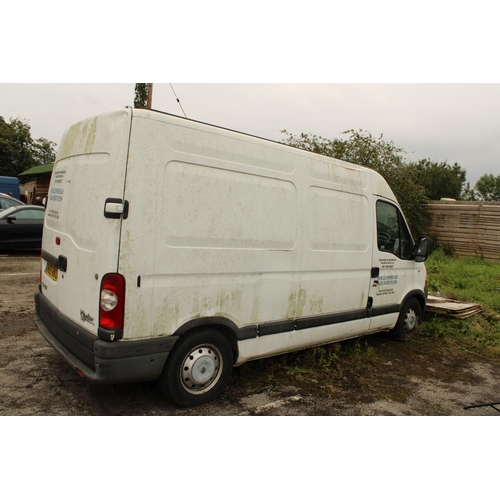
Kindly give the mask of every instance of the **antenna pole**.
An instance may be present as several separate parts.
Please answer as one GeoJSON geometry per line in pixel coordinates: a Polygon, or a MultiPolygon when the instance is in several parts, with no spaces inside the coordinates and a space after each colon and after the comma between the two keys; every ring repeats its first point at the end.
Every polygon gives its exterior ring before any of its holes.
{"type": "Polygon", "coordinates": [[[148,83],[147,86],[147,101],[146,108],[151,110],[152,106],[153,86],[153,83],[148,83]]]}

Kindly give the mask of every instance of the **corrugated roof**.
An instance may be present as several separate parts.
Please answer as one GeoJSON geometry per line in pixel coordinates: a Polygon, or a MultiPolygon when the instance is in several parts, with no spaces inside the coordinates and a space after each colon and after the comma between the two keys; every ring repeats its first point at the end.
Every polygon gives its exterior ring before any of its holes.
{"type": "Polygon", "coordinates": [[[31,168],[18,175],[20,176],[31,175],[35,175],[52,172],[53,167],[55,163],[48,163],[48,164],[31,167],[31,168]]]}

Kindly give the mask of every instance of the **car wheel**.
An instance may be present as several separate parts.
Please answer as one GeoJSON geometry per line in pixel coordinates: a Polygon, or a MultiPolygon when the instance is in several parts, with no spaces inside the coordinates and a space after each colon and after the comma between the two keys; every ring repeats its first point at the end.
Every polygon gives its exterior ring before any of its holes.
{"type": "Polygon", "coordinates": [[[231,375],[233,363],[233,353],[230,343],[218,330],[211,328],[200,328],[186,334],[178,340],[168,357],[163,371],[158,380],[159,387],[169,400],[181,406],[192,407],[210,402],[221,394],[227,385],[231,375]]]}
{"type": "Polygon", "coordinates": [[[410,298],[403,307],[395,327],[390,333],[392,339],[402,342],[410,340],[418,331],[422,313],[422,309],[419,301],[415,298],[410,298]]]}

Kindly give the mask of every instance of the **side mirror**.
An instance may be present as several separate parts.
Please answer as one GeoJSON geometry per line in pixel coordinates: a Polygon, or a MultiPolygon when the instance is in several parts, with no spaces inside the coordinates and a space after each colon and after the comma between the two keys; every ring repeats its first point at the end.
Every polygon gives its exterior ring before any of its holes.
{"type": "Polygon", "coordinates": [[[430,243],[428,237],[419,237],[419,238],[415,246],[414,252],[415,258],[415,262],[424,262],[427,258],[429,254],[430,250],[430,243]]]}
{"type": "Polygon", "coordinates": [[[16,220],[17,220],[15,215],[11,215],[7,216],[7,221],[8,223],[12,223],[16,220]]]}

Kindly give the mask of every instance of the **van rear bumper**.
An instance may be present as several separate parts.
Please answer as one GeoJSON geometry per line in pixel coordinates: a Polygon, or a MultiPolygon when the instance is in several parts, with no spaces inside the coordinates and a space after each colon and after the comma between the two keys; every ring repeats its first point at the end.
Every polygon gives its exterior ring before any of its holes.
{"type": "Polygon", "coordinates": [[[120,341],[110,342],[99,339],[94,333],[84,329],[69,319],[56,309],[44,296],[41,292],[36,292],[35,297],[35,306],[36,312],[35,323],[42,335],[55,350],[82,376],[95,383],[116,383],[149,381],[156,380],[160,375],[169,353],[178,337],[174,336],[133,341],[120,341]]]}

